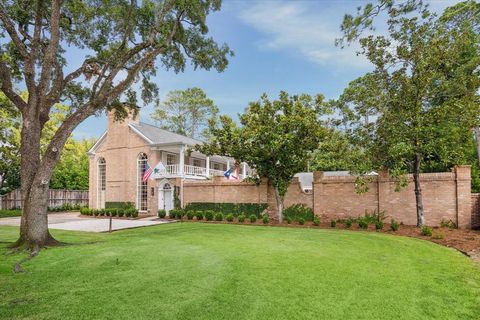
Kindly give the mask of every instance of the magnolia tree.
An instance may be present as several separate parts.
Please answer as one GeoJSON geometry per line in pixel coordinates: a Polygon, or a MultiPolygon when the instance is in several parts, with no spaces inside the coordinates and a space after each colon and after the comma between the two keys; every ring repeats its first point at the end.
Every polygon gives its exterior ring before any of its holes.
{"type": "Polygon", "coordinates": [[[478,125],[478,116],[480,109],[478,93],[480,81],[479,35],[470,23],[459,23],[452,27],[452,11],[463,12],[448,9],[440,19],[418,0],[397,4],[393,1],[380,1],[378,6],[368,5],[355,18],[347,16],[342,27],[347,41],[357,38],[362,28],[371,26],[373,16],[384,8],[388,14],[388,33],[381,36],[366,36],[359,39],[363,52],[373,65],[375,70],[352,82],[338,101],[347,129],[368,152],[374,166],[386,169],[397,179],[400,188],[406,184],[405,173],[413,173],[418,227],[425,224],[420,173],[432,163],[440,163],[446,166],[465,162],[474,127],[478,125]]]}
{"type": "Polygon", "coordinates": [[[23,198],[23,208],[19,238],[15,245],[31,248],[36,252],[43,246],[58,243],[48,232],[47,213],[48,187],[51,176],[65,143],[75,127],[89,116],[101,113],[107,108],[114,110],[118,120],[126,116],[128,110],[136,110],[136,91],[141,92],[141,98],[147,103],[156,97],[157,88],[150,80],[159,66],[179,72],[183,70],[188,60],[197,68],[224,70],[232,53],[227,45],[218,45],[208,34],[206,19],[209,14],[220,9],[221,0],[153,1],[54,0],[50,1],[0,1],[0,35],[2,39],[0,47],[0,89],[21,114],[21,186],[23,198]],[[60,102],[66,104],[70,110],[43,151],[40,144],[40,138],[54,106],[60,102]],[[23,99],[17,87],[25,87],[29,98],[23,99]],[[141,90],[130,90],[131,84],[140,82],[141,90]],[[79,60],[78,66],[72,63],[79,60]]]}
{"type": "Polygon", "coordinates": [[[239,115],[241,126],[238,126],[229,116],[220,116],[219,123],[212,121],[210,128],[211,139],[209,143],[196,146],[197,151],[210,155],[219,154],[232,157],[239,161],[246,162],[254,169],[259,178],[266,178],[270,184],[274,187],[279,221],[283,222],[283,202],[289,184],[296,173],[306,170],[311,154],[318,146],[327,132],[326,127],[319,117],[327,111],[323,102],[323,97],[319,95],[313,98],[307,95],[295,96],[289,96],[286,92],[281,92],[278,100],[271,101],[264,94],[259,101],[252,102],[243,114],[239,115]]]}

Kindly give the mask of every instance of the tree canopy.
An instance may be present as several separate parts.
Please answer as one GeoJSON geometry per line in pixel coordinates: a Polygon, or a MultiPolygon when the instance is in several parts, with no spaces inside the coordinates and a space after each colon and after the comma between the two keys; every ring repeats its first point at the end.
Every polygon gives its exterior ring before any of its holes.
{"type": "Polygon", "coordinates": [[[170,131],[198,139],[205,138],[208,134],[207,128],[209,120],[217,118],[218,109],[212,100],[208,98],[204,91],[196,87],[183,90],[173,90],[168,93],[165,101],[159,101],[151,117],[159,123],[161,127],[170,131]]]}
{"type": "Polygon", "coordinates": [[[219,154],[232,157],[241,162],[247,162],[260,178],[265,178],[271,183],[275,190],[278,210],[278,218],[281,222],[283,218],[283,200],[290,182],[296,173],[306,171],[311,154],[326,134],[327,129],[320,116],[328,111],[324,104],[324,98],[320,95],[313,97],[308,95],[290,96],[285,92],[281,92],[278,99],[271,101],[264,93],[259,101],[251,102],[243,114],[239,114],[240,127],[229,116],[220,116],[219,123],[211,122],[210,132],[212,137],[209,143],[197,146],[197,150],[209,155],[219,154]]]}

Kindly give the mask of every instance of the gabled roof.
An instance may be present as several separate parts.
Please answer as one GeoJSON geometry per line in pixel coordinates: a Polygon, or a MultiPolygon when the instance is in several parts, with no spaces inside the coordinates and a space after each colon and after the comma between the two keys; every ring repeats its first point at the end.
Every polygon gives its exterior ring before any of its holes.
{"type": "Polygon", "coordinates": [[[191,146],[204,143],[200,140],[194,139],[186,136],[171,132],[152,125],[140,122],[141,123],[132,123],[129,125],[135,132],[141,136],[151,144],[155,145],[160,144],[173,144],[177,143],[191,146]]]}
{"type": "Polygon", "coordinates": [[[88,150],[87,154],[89,155],[93,155],[95,151],[101,144],[104,140],[107,134],[107,131],[105,131],[92,147],[88,150]]]}

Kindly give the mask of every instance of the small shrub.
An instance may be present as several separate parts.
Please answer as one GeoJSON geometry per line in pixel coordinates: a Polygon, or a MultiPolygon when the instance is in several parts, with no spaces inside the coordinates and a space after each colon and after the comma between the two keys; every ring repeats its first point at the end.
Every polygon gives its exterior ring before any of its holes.
{"type": "Polygon", "coordinates": [[[367,229],[369,224],[368,225],[368,220],[364,218],[360,218],[358,221],[358,224],[359,228],[363,229],[367,229]]]}
{"type": "Polygon", "coordinates": [[[135,209],[131,209],[132,211],[132,217],[136,218],[137,216],[138,218],[139,210],[135,209]]]}
{"type": "Polygon", "coordinates": [[[217,212],[215,215],[215,221],[223,221],[223,214],[221,212],[217,212]]]}
{"type": "Polygon", "coordinates": [[[268,215],[264,215],[262,219],[263,224],[268,224],[269,222],[269,217],[268,215]]]}
{"type": "Polygon", "coordinates": [[[193,211],[188,211],[186,215],[188,220],[192,220],[194,216],[195,215],[193,211]]]}
{"type": "Polygon", "coordinates": [[[212,221],[214,217],[214,212],[212,210],[209,210],[205,211],[205,216],[207,221],[212,221]]]}
{"type": "Polygon", "coordinates": [[[105,209],[101,209],[100,212],[100,216],[105,216],[106,212],[106,210],[105,209]]]}
{"type": "Polygon", "coordinates": [[[245,219],[245,215],[244,214],[240,214],[238,217],[238,222],[243,223],[244,223],[245,219]]]}
{"type": "Polygon", "coordinates": [[[344,221],[344,227],[347,229],[351,228],[352,224],[352,220],[350,219],[348,219],[344,221]]]}
{"type": "Polygon", "coordinates": [[[330,225],[332,228],[336,228],[336,224],[337,224],[336,220],[331,220],[330,225]]]}
{"type": "Polygon", "coordinates": [[[400,225],[399,222],[396,221],[393,219],[392,218],[390,226],[392,231],[396,232],[399,228],[400,225]]]}
{"type": "Polygon", "coordinates": [[[435,231],[437,232],[433,232],[432,237],[434,239],[444,239],[445,235],[444,232],[440,231],[435,231]]]}
{"type": "Polygon", "coordinates": [[[199,219],[199,221],[204,219],[204,216],[202,211],[197,211],[195,215],[197,219],[198,221],[199,219]]]}
{"type": "Polygon", "coordinates": [[[158,217],[161,218],[165,218],[166,216],[166,210],[162,209],[159,209],[158,212],[158,217]]]}
{"type": "Polygon", "coordinates": [[[423,226],[421,229],[421,234],[425,236],[432,236],[432,228],[427,226],[423,226]]]}
{"type": "Polygon", "coordinates": [[[375,225],[376,230],[382,230],[384,226],[384,222],[382,221],[377,221],[376,220],[375,225]]]}
{"type": "Polygon", "coordinates": [[[117,213],[119,217],[123,217],[125,214],[125,209],[121,208],[117,210],[117,213]]]}
{"type": "Polygon", "coordinates": [[[125,209],[125,216],[127,217],[131,217],[132,211],[129,209],[125,209]]]}
{"type": "Polygon", "coordinates": [[[249,218],[250,222],[251,223],[255,223],[257,219],[257,216],[253,214],[249,216],[251,217],[249,218]]]}
{"type": "Polygon", "coordinates": [[[303,218],[305,222],[306,221],[312,221],[314,217],[314,214],[312,209],[305,206],[301,204],[296,204],[285,209],[283,213],[285,218],[289,217],[293,220],[298,222],[300,218],[303,218]]]}
{"type": "Polygon", "coordinates": [[[304,225],[305,223],[305,219],[302,217],[301,216],[298,220],[298,222],[300,225],[304,225]]]}
{"type": "Polygon", "coordinates": [[[316,226],[319,226],[320,224],[320,217],[316,216],[315,216],[313,220],[313,224],[316,226]]]}
{"type": "Polygon", "coordinates": [[[442,219],[440,223],[440,226],[443,228],[456,229],[457,227],[456,223],[451,220],[444,220],[442,219]]]}
{"type": "Polygon", "coordinates": [[[234,218],[233,214],[228,214],[226,217],[226,221],[231,222],[233,222],[234,218]]]}

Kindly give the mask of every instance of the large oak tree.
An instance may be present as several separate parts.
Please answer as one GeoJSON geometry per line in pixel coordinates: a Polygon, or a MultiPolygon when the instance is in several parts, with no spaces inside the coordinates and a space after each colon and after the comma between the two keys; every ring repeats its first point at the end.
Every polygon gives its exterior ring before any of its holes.
{"type": "Polygon", "coordinates": [[[1,0],[0,5],[0,35],[2,39],[0,47],[0,89],[21,113],[21,186],[23,197],[23,209],[19,238],[15,246],[24,246],[38,251],[42,246],[58,243],[48,232],[47,203],[48,185],[65,143],[75,127],[89,116],[98,114],[107,109],[114,109],[119,119],[125,116],[129,109],[136,111],[137,100],[136,91],[141,92],[141,98],[147,103],[156,97],[157,87],[150,81],[159,66],[179,72],[185,68],[187,61],[191,61],[194,68],[224,70],[232,53],[227,45],[218,45],[208,34],[206,19],[209,14],[220,9],[221,0],[166,0],[162,1],[90,0],[36,0],[1,0]],[[70,106],[67,115],[43,152],[40,143],[42,132],[49,118],[53,106],[60,102],[70,106]],[[29,92],[25,101],[20,95],[19,87],[29,92]],[[135,82],[141,83],[141,90],[129,90],[135,82]]]}

